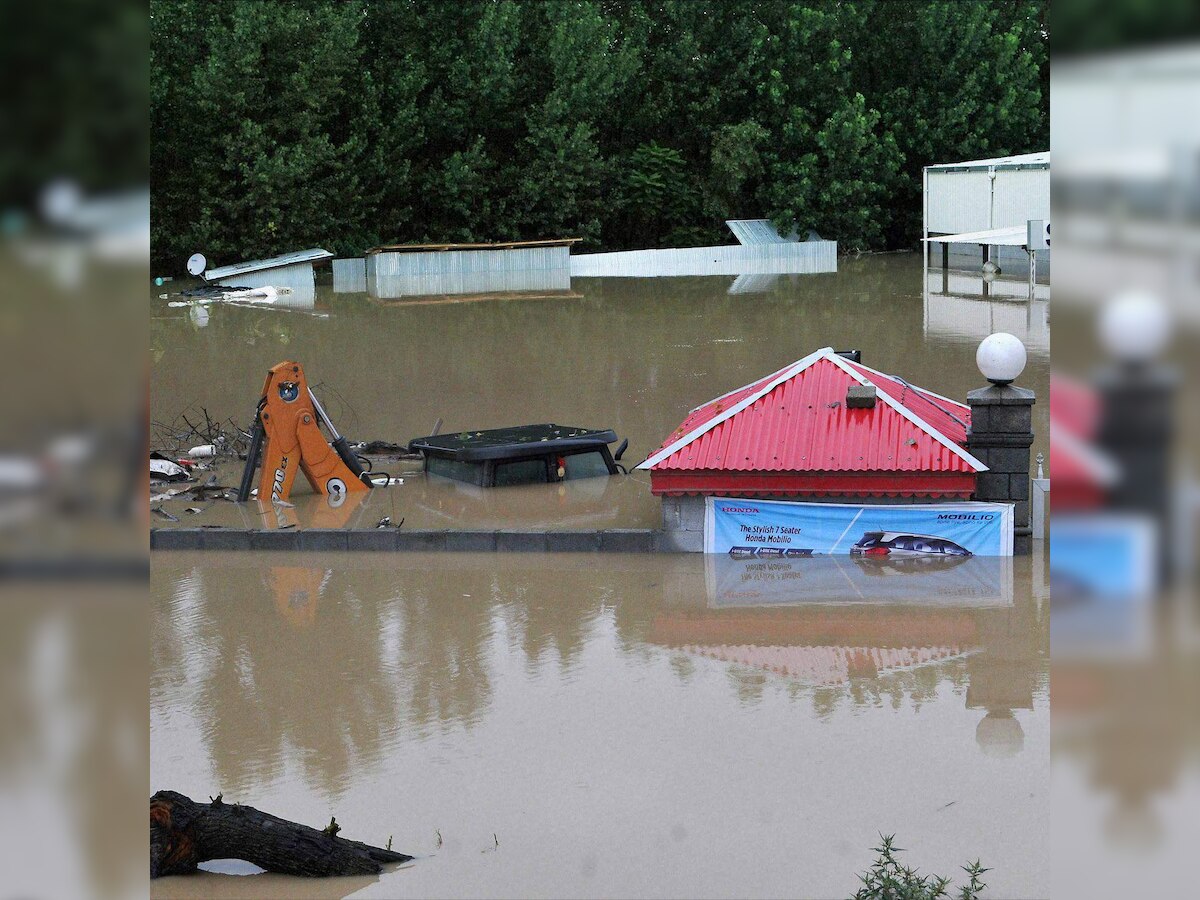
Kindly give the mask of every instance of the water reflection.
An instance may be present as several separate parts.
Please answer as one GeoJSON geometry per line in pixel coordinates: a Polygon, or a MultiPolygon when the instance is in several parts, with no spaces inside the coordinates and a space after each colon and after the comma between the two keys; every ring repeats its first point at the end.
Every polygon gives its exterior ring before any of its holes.
{"type": "Polygon", "coordinates": [[[824,719],[845,702],[858,706],[912,702],[916,708],[935,699],[942,682],[949,682],[970,710],[985,710],[974,733],[980,750],[990,755],[1011,756],[1023,749],[1023,731],[1013,711],[1033,709],[1035,695],[1045,690],[1045,647],[1048,616],[1025,590],[1013,592],[1013,559],[975,559],[906,571],[871,560],[817,559],[769,563],[708,557],[704,600],[676,595],[653,619],[649,640],[687,654],[730,664],[739,698],[748,702],[758,699],[767,680],[761,673],[792,680],[794,699],[810,692],[815,714],[824,719]]]}
{"type": "MultiPolygon", "coordinates": [[[[966,298],[1027,301],[1029,297],[1028,279],[1000,277],[952,269],[930,268],[926,275],[926,293],[966,298]]],[[[1050,284],[1040,282],[1035,284],[1033,300],[1048,301],[1050,297],[1050,284]]]]}
{"type": "Polygon", "coordinates": [[[714,554],[705,557],[707,593],[710,605],[717,608],[759,606],[793,605],[799,602],[829,604],[845,603],[912,604],[923,606],[1007,606],[1013,603],[1013,563],[1011,558],[989,557],[921,558],[878,558],[822,556],[795,560],[738,559],[714,554]]]}
{"type": "Polygon", "coordinates": [[[196,723],[215,768],[215,788],[236,791],[279,776],[288,760],[301,766],[310,785],[336,795],[358,774],[381,764],[393,742],[474,726],[488,715],[495,682],[511,657],[532,674],[550,670],[568,677],[611,626],[625,654],[649,663],[665,651],[679,680],[686,683],[695,669],[679,655],[725,665],[740,702],[755,702],[771,680],[784,680],[794,701],[809,696],[819,719],[843,705],[921,704],[935,700],[943,683],[950,684],[967,709],[985,711],[975,737],[989,753],[1019,751],[1022,735],[1012,710],[1029,710],[1044,681],[1045,616],[1025,590],[1014,592],[1010,561],[989,560],[936,572],[867,574],[849,560],[803,560],[784,564],[798,579],[762,584],[756,597],[729,587],[747,574],[744,561],[649,556],[611,569],[585,557],[556,557],[553,568],[506,558],[464,556],[425,558],[386,559],[340,557],[326,565],[222,564],[169,573],[156,564],[153,701],[156,708],[176,708],[196,723]]]}
{"type": "MultiPolygon", "coordinates": [[[[1047,740],[1046,615],[1031,589],[1028,561],[1011,561],[1012,577],[984,592],[960,567],[936,573],[864,575],[849,560],[796,560],[795,564],[838,563],[842,579],[878,585],[870,602],[836,594],[836,573],[815,567],[795,580],[805,588],[749,603],[709,588],[719,583],[699,556],[379,554],[189,556],[158,554],[152,577],[152,783],[202,796],[217,791],[312,822],[334,811],[357,834],[421,851],[439,827],[448,839],[441,862],[382,877],[378,893],[546,895],[604,885],[615,894],[637,894],[667,858],[687,872],[683,857],[731,840],[739,847],[725,876],[766,895],[787,892],[776,865],[780,842],[804,841],[840,861],[798,890],[807,895],[839,895],[855,869],[854,852],[883,828],[900,826],[955,858],[976,852],[1003,869],[1001,891],[1020,896],[1037,894],[1043,822],[1030,812],[1044,786],[1047,740]],[[821,767],[823,789],[795,777],[798,760],[821,767]],[[527,865],[539,847],[557,861],[547,869],[527,865]],[[498,830],[502,851],[479,855],[498,830]],[[898,587],[911,579],[926,580],[928,591],[898,587]],[[954,813],[938,819],[934,811],[954,799],[954,813]],[[614,854],[635,870],[603,862],[614,854]],[[814,815],[795,819],[797,802],[814,815]]],[[[206,880],[192,895],[238,890],[206,880]]],[[[687,878],[669,883],[688,893],[703,888],[687,878]]]]}
{"type": "Polygon", "coordinates": [[[929,293],[925,297],[924,328],[927,339],[969,342],[973,345],[990,334],[1000,331],[1015,335],[1023,342],[1029,352],[1048,354],[1050,349],[1050,322],[1049,303],[1045,300],[997,301],[965,296],[929,293]]]}

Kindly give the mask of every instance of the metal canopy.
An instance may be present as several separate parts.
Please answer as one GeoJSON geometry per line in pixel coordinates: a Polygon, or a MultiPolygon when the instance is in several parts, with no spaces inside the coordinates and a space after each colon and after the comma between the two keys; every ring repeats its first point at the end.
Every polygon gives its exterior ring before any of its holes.
{"type": "Polygon", "coordinates": [[[927,242],[949,244],[974,244],[992,246],[1011,246],[1024,247],[1028,239],[1026,225],[930,237],[923,239],[927,242]]]}
{"type": "Polygon", "coordinates": [[[204,274],[205,280],[214,281],[240,275],[307,262],[312,262],[332,258],[334,254],[321,248],[314,248],[265,259],[248,261],[208,270],[204,274]]]}

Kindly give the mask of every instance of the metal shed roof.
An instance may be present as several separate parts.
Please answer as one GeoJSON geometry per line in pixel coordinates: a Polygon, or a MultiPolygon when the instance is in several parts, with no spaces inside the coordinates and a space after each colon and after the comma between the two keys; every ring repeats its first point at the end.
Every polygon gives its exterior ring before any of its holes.
{"type": "Polygon", "coordinates": [[[247,261],[204,271],[204,278],[211,281],[280,267],[332,258],[334,254],[321,248],[308,249],[261,260],[247,261]]]}
{"type": "Polygon", "coordinates": [[[794,230],[789,236],[785,237],[781,235],[773,224],[767,219],[756,219],[752,220],[727,220],[726,224],[741,245],[751,245],[793,243],[799,242],[798,236],[794,230]]]}
{"type": "Polygon", "coordinates": [[[753,493],[829,493],[967,496],[973,491],[975,474],[987,468],[963,448],[970,416],[969,407],[865,366],[850,362],[826,347],[766,377],[694,409],[660,449],[637,468],[651,470],[653,493],[710,493],[735,490],[753,493]],[[847,409],[847,389],[853,385],[875,385],[879,401],[871,409],[847,409]],[[744,476],[772,476],[758,481],[744,476]]]}
{"type": "Polygon", "coordinates": [[[993,168],[998,169],[1049,168],[1050,162],[1050,151],[1043,151],[1034,153],[951,163],[932,165],[924,167],[928,170],[935,171],[985,169],[993,168]]]}

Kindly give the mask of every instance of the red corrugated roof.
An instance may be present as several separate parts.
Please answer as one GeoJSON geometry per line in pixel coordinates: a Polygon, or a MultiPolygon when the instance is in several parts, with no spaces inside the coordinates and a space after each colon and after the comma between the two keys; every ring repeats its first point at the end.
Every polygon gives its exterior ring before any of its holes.
{"type": "MultiPolygon", "coordinates": [[[[973,475],[985,467],[964,450],[970,408],[864,366],[853,364],[825,348],[787,367],[693,410],[681,425],[641,467],[663,476],[694,472],[710,476],[700,488],[708,493],[713,473],[835,473],[865,475],[906,473],[927,476],[973,475]],[[880,399],[872,409],[847,409],[846,390],[853,384],[875,384],[880,399]]],[[[871,491],[905,492],[904,484],[897,482],[871,491]]],[[[672,477],[670,491],[688,489],[672,477]]]]}
{"type": "Polygon", "coordinates": [[[1089,384],[1058,374],[1052,374],[1050,382],[1050,419],[1052,424],[1063,429],[1072,435],[1086,441],[1093,439],[1097,433],[1101,412],[1099,395],[1089,384]]]}
{"type": "Polygon", "coordinates": [[[937,431],[959,445],[965,445],[970,417],[969,406],[911,385],[897,376],[879,372],[862,365],[847,361],[849,366],[905,407],[914,413],[937,431]]]}

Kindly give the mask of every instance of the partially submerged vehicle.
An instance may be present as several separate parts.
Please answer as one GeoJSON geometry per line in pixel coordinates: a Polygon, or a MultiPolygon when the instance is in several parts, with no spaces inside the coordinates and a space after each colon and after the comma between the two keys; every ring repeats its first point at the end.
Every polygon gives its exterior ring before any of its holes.
{"type": "Polygon", "coordinates": [[[609,476],[625,471],[618,463],[628,445],[627,439],[611,454],[608,445],[618,440],[614,430],[597,430],[548,424],[537,424],[499,429],[432,435],[415,439],[408,444],[411,451],[420,453],[424,459],[424,470],[429,474],[448,478],[482,487],[558,482],[586,478],[609,476]]]}

